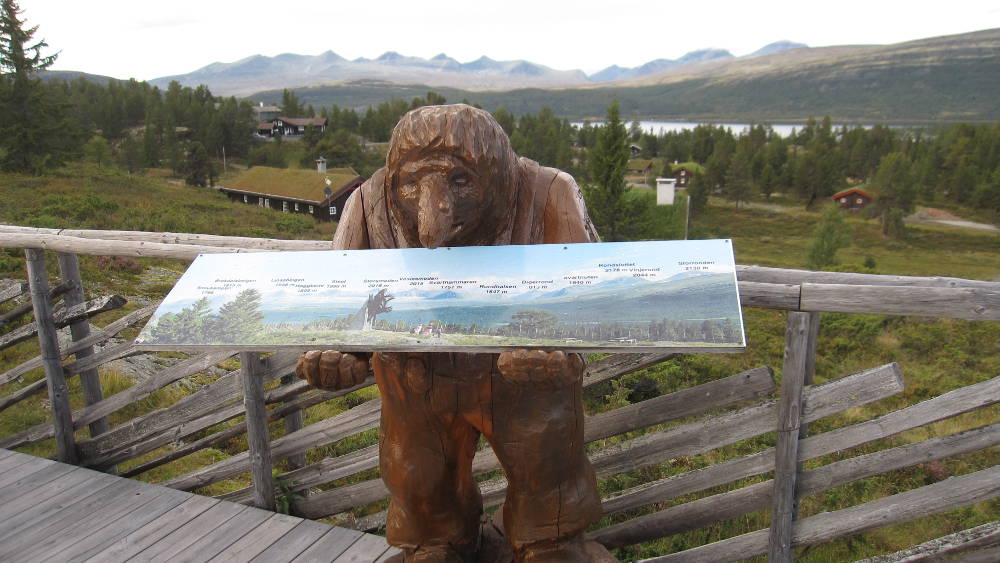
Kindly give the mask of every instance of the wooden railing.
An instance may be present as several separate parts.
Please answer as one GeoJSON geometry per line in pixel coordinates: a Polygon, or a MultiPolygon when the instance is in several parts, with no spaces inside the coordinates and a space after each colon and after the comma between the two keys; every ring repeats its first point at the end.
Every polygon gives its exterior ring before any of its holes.
{"type": "MultiPolygon", "coordinates": [[[[584,428],[596,473],[604,478],[707,452],[775,431],[776,446],[627,489],[603,499],[604,513],[619,519],[640,510],[646,513],[591,532],[590,536],[610,547],[622,547],[677,534],[770,508],[771,527],[664,557],[655,560],[720,561],[767,553],[770,561],[789,561],[794,546],[809,545],[1000,496],[1000,468],[993,467],[846,509],[798,519],[795,505],[800,497],[898,469],[1000,445],[1000,423],[837,461],[805,472],[802,463],[1000,402],[1000,377],[964,387],[872,419],[810,436],[807,424],[901,392],[904,382],[898,365],[891,363],[817,385],[811,383],[821,311],[1000,320],[1000,284],[970,280],[816,272],[740,266],[738,272],[743,306],[788,310],[780,392],[769,367],[764,366],[589,417],[584,428]],[[654,511],[648,510],[676,498],[773,472],[773,479],[654,511]]],[[[0,447],[17,449],[55,436],[58,458],[109,472],[129,462],[122,475],[135,476],[195,452],[247,434],[248,450],[161,484],[189,491],[251,471],[253,486],[222,495],[226,499],[274,508],[272,464],[288,458],[293,469],[279,476],[286,489],[307,495],[293,504],[294,513],[312,518],[336,515],[388,498],[380,479],[356,477],[377,467],[377,445],[306,464],[304,453],[378,427],[380,400],[368,400],[336,416],[302,427],[301,410],[374,384],[372,379],[340,392],[322,392],[290,377],[298,353],[240,354],[240,366],[165,407],[108,429],[107,415],[230,358],[228,351],[195,354],[107,398],[85,391],[85,407],[72,412],[66,399],[65,378],[79,375],[93,384],[99,365],[139,353],[129,341],[88,354],[88,347],[105,342],[150,316],[156,305],[137,310],[99,330],[86,331],[86,318],[121,305],[121,298],[110,297],[83,303],[73,253],[190,259],[199,253],[330,248],[326,242],[268,240],[167,233],[50,230],[0,226],[0,247],[27,248],[29,282],[0,286],[0,303],[29,294],[38,324],[26,324],[0,337],[0,350],[38,334],[42,354],[0,374],[0,384],[7,384],[42,366],[47,376],[0,398],[0,411],[48,387],[53,420],[0,438],[0,447]],[[40,247],[60,252],[61,283],[49,289],[40,247]],[[56,325],[73,326],[73,342],[60,350],[54,338],[56,325]],[[284,421],[280,438],[269,435],[267,421],[284,421]],[[51,301],[62,296],[65,312],[51,312],[51,301]],[[74,431],[90,426],[90,437],[75,440],[74,431]],[[352,484],[329,488],[332,482],[354,476],[352,484]]],[[[591,386],[673,358],[673,354],[637,353],[611,355],[588,364],[584,385],[591,386]]],[[[507,485],[499,476],[480,483],[487,507],[501,504],[507,485]]],[[[499,469],[498,460],[489,449],[478,452],[473,468],[479,476],[499,469]]],[[[384,511],[345,521],[356,529],[373,530],[385,525],[384,511]]],[[[22,305],[0,317],[7,325],[28,311],[22,305]]],[[[977,535],[972,547],[997,544],[977,535]]]]}

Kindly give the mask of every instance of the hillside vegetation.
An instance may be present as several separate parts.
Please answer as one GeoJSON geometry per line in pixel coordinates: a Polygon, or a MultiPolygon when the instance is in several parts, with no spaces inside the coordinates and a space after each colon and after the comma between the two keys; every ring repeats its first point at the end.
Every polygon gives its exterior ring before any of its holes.
{"type": "MultiPolygon", "coordinates": [[[[232,203],[212,190],[170,185],[165,179],[133,175],[87,166],[73,166],[43,177],[0,174],[0,222],[50,227],[168,230],[247,236],[329,238],[331,226],[312,223],[310,219],[232,203]]],[[[1000,370],[1000,323],[824,313],[819,343],[816,380],[822,382],[891,361],[899,362],[906,380],[906,393],[814,424],[812,433],[864,419],[995,376],[1000,370]]],[[[839,252],[843,270],[912,275],[944,275],[978,279],[996,279],[1000,274],[1000,238],[993,233],[943,227],[911,226],[905,239],[884,238],[876,221],[852,215],[845,220],[853,241],[839,252]]],[[[586,404],[592,414],[765,364],[780,369],[784,338],[784,313],[747,308],[745,318],[749,349],[739,355],[690,355],[595,387],[587,393],[586,404]]],[[[782,205],[780,197],[767,206],[736,207],[713,197],[692,225],[693,237],[732,237],[738,263],[801,268],[820,213],[782,205]]],[[[953,512],[827,544],[799,553],[799,561],[819,562],[848,560],[883,553],[995,519],[1000,502],[992,501],[953,512]]],[[[837,509],[1000,463],[1000,451],[995,448],[939,462],[921,465],[854,483],[802,500],[803,516],[837,509]]],[[[147,283],[153,272],[184,270],[185,262],[147,259],[110,261],[82,255],[85,285],[90,296],[109,291],[146,299],[159,298],[170,288],[171,282],[147,283]]],[[[622,561],[652,556],[767,526],[767,513],[758,513],[692,533],[620,550],[622,561]]],[[[752,447],[773,444],[773,435],[711,453],[601,481],[602,492],[606,494],[644,481],[711,464],[752,447]]],[[[1000,411],[987,409],[859,448],[862,453],[1000,421],[1000,411]]],[[[183,459],[141,476],[149,481],[162,481],[246,449],[242,439],[183,459]]],[[[5,411],[0,419],[0,434],[7,434],[45,420],[42,395],[5,411]]],[[[187,392],[179,383],[114,416],[114,421],[170,404],[187,392]]],[[[374,432],[310,452],[309,461],[376,443],[374,432]]],[[[369,389],[363,397],[346,397],[309,409],[306,423],[325,418],[371,396],[369,389]]],[[[0,277],[23,277],[23,252],[12,249],[0,255],[0,277]]],[[[9,368],[38,353],[33,342],[0,353],[0,371],[9,368]]],[[[131,386],[131,379],[118,372],[104,373],[106,394],[131,386]]],[[[213,485],[202,493],[216,494],[246,486],[248,478],[243,476],[213,485]]],[[[1,390],[5,395],[43,376],[38,369],[1,390]]],[[[31,453],[48,456],[51,442],[30,448],[31,453]]],[[[95,324],[104,325],[122,312],[97,317],[95,324]]],[[[73,387],[75,405],[80,403],[79,390],[73,387]]],[[[614,516],[615,521],[642,511],[614,516]]]]}

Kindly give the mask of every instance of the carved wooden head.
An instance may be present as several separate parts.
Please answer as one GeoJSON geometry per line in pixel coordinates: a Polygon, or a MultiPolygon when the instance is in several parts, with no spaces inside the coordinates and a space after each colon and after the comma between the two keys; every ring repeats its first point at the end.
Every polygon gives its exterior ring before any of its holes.
{"type": "Polygon", "coordinates": [[[520,178],[517,158],[504,131],[489,113],[464,104],[420,107],[405,114],[394,129],[387,158],[386,195],[392,219],[399,226],[408,245],[424,247],[486,245],[496,242],[498,233],[508,230],[512,219],[520,178]]]}

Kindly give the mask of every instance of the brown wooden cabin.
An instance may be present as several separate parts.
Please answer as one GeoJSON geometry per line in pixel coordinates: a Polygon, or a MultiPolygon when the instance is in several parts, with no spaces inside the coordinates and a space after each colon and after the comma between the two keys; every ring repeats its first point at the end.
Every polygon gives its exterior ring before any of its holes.
{"type": "Polygon", "coordinates": [[[268,121],[259,121],[256,128],[258,136],[267,137],[275,137],[280,136],[297,137],[302,136],[305,132],[307,127],[315,127],[321,132],[325,131],[328,120],[322,117],[300,118],[293,118],[280,116],[268,121]]]}
{"type": "Polygon", "coordinates": [[[321,172],[310,169],[281,169],[256,165],[219,189],[233,201],[268,208],[283,212],[308,214],[321,221],[338,221],[342,213],[347,199],[365,180],[351,168],[332,168],[321,172]],[[327,187],[331,193],[326,195],[327,187]]]}
{"type": "Polygon", "coordinates": [[[862,209],[868,205],[873,201],[874,196],[858,188],[851,188],[834,194],[831,198],[833,201],[837,202],[841,209],[845,209],[852,212],[856,212],[862,209]]]}

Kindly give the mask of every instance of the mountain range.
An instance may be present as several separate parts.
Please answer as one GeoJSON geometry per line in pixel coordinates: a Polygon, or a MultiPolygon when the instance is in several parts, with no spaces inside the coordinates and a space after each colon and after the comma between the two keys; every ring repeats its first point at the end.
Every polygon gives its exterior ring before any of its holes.
{"type": "MultiPolygon", "coordinates": [[[[451,102],[466,99],[491,111],[502,107],[517,115],[535,113],[546,107],[561,117],[572,119],[601,118],[612,101],[619,100],[623,118],[672,121],[719,121],[793,123],[827,115],[839,122],[914,124],[1000,120],[1000,98],[991,93],[1000,91],[1000,28],[886,45],[785,48],[788,44],[765,47],[757,55],[737,58],[707,50],[681,65],[648,64],[659,69],[645,75],[627,76],[635,69],[604,69],[598,74],[622,76],[613,82],[589,82],[570,88],[525,88],[487,91],[433,86],[428,82],[405,84],[374,80],[354,80],[336,84],[294,89],[300,101],[318,108],[335,104],[361,110],[391,98],[404,99],[425,95],[430,88],[451,102]]],[[[271,103],[281,99],[281,89],[251,94],[250,100],[271,103]]]]}
{"type": "MultiPolygon", "coordinates": [[[[157,78],[149,82],[162,88],[175,80],[185,86],[207,85],[216,95],[245,95],[268,89],[305,87],[363,79],[406,84],[418,83],[434,87],[460,88],[472,91],[489,90],[504,90],[529,87],[556,88],[578,87],[647,76],[669,69],[710,61],[737,59],[729,51],[720,49],[704,49],[691,52],[675,60],[658,58],[636,68],[625,68],[613,65],[589,76],[579,70],[558,70],[526,60],[499,61],[483,56],[473,61],[462,63],[442,53],[429,59],[404,55],[390,50],[374,59],[362,58],[348,60],[330,50],[315,56],[286,53],[272,57],[255,55],[230,63],[216,62],[186,74],[157,78]]],[[[781,41],[768,45],[744,59],[792,49],[806,48],[804,44],[781,41]]]]}

